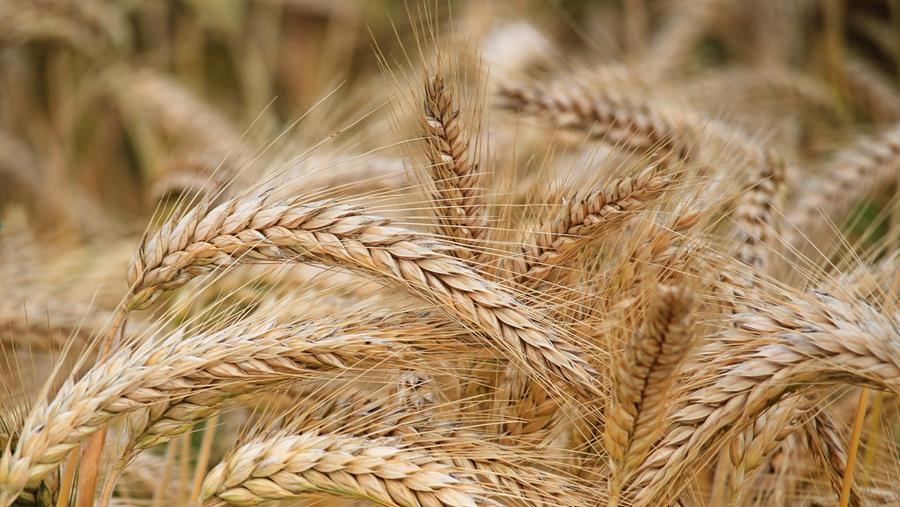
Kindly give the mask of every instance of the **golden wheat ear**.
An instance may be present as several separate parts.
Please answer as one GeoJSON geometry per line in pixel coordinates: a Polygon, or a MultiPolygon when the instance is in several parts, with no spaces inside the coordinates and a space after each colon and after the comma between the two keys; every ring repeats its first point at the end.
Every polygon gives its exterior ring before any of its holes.
{"type": "Polygon", "coordinates": [[[694,463],[705,458],[710,446],[727,435],[723,430],[748,424],[769,407],[801,389],[810,389],[810,381],[820,388],[828,383],[870,384],[892,392],[899,390],[900,359],[896,346],[898,324],[895,315],[884,315],[863,302],[842,300],[824,293],[805,294],[792,292],[795,298],[786,304],[766,293],[756,294],[758,299],[746,305],[747,311],[735,317],[736,328],[725,331],[720,338],[698,351],[700,359],[712,354],[741,359],[731,364],[711,364],[705,367],[701,363],[688,370],[703,380],[703,385],[688,393],[684,405],[672,415],[673,425],[662,438],[659,445],[643,464],[630,488],[638,505],[648,505],[665,493],[661,485],[684,485],[682,474],[694,463]]]}
{"type": "Polygon", "coordinates": [[[623,486],[644,460],[664,428],[663,422],[670,404],[670,391],[677,377],[679,367],[692,344],[693,294],[685,287],[663,287],[656,290],[640,328],[626,345],[623,358],[617,362],[614,372],[614,394],[606,416],[604,439],[609,456],[612,476],[610,482],[610,503],[616,504],[623,486]]]}
{"type": "Polygon", "coordinates": [[[433,74],[426,77],[423,123],[424,138],[427,144],[426,152],[429,163],[428,170],[436,189],[432,197],[440,225],[438,229],[442,235],[465,246],[450,252],[458,258],[469,260],[473,253],[472,246],[477,248],[488,231],[482,185],[482,177],[475,147],[471,145],[469,133],[465,130],[453,91],[446,85],[442,74],[433,74]]]}

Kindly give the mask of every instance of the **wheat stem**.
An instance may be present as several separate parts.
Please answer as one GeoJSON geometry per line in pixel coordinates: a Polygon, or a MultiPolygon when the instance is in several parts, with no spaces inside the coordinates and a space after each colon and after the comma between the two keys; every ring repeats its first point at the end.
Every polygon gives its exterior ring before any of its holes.
{"type": "Polygon", "coordinates": [[[847,507],[850,502],[850,496],[854,471],[857,459],[858,450],[868,402],[869,394],[869,389],[865,386],[861,388],[854,419],[853,427],[849,442],[846,464],[842,478],[839,501],[839,507],[847,507]]]}

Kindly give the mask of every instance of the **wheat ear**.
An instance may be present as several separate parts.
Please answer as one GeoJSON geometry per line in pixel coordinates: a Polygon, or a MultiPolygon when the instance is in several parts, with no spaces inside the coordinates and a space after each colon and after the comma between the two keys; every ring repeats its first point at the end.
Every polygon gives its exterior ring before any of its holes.
{"type": "Polygon", "coordinates": [[[454,507],[469,507],[495,505],[485,499],[477,485],[457,469],[426,450],[411,447],[393,439],[366,439],[338,434],[306,433],[295,435],[281,433],[247,442],[235,449],[208,474],[200,491],[207,507],[227,504],[255,505],[264,501],[294,498],[304,494],[317,492],[368,500],[380,505],[395,507],[422,505],[454,507]]]}
{"type": "MultiPolygon", "coordinates": [[[[438,74],[427,77],[425,85],[424,118],[423,127],[429,161],[428,170],[436,188],[433,198],[440,225],[441,234],[466,246],[478,246],[478,242],[484,238],[487,228],[484,199],[480,188],[481,178],[477,156],[466,131],[461,122],[459,109],[450,90],[446,87],[442,76],[438,74]]],[[[470,247],[451,250],[454,256],[465,259],[472,257],[473,251],[470,247]]]]}
{"type": "Polygon", "coordinates": [[[900,124],[896,124],[874,137],[862,139],[849,148],[837,154],[834,162],[825,173],[803,190],[797,203],[786,217],[791,226],[786,232],[790,244],[797,248],[801,247],[808,241],[819,243],[830,231],[828,220],[842,220],[854,203],[874,191],[884,182],[893,181],[900,169],[900,124]]]}
{"type": "Polygon", "coordinates": [[[723,336],[705,351],[717,357],[727,354],[744,360],[723,363],[719,360],[697,374],[710,380],[708,384],[690,392],[684,407],[673,414],[672,425],[655,451],[647,458],[630,487],[637,505],[653,504],[661,494],[672,495],[672,488],[663,493],[662,489],[683,486],[678,480],[684,471],[698,462],[715,443],[721,440],[725,428],[746,424],[788,394],[809,383],[843,382],[872,384],[894,392],[900,391],[900,355],[897,343],[900,324],[863,303],[847,303],[821,292],[810,296],[799,295],[789,304],[780,303],[763,294],[753,302],[743,302],[748,311],[734,317],[736,329],[723,331],[723,336]]]}
{"type": "Polygon", "coordinates": [[[693,314],[692,309],[693,295],[686,287],[664,287],[659,288],[639,330],[635,332],[626,346],[623,359],[616,362],[612,402],[606,415],[605,439],[612,475],[610,482],[611,503],[615,504],[625,479],[641,464],[655,441],[662,432],[662,423],[669,405],[669,395],[680,365],[691,344],[693,314]]]}
{"type": "MultiPolygon", "coordinates": [[[[828,410],[820,410],[810,416],[802,428],[802,435],[806,439],[807,445],[813,452],[814,459],[823,467],[836,496],[840,496],[842,485],[842,480],[845,474],[848,456],[846,446],[847,436],[840,433],[838,425],[828,410]]],[[[856,507],[863,505],[862,501],[855,489],[850,489],[849,505],[856,507]]]]}
{"type": "Polygon", "coordinates": [[[674,180],[660,171],[658,167],[652,165],[636,175],[618,178],[599,189],[564,201],[558,214],[554,219],[545,222],[527,237],[520,252],[506,262],[506,274],[517,283],[527,286],[533,286],[546,279],[565,261],[575,254],[582,246],[602,233],[620,226],[636,213],[648,209],[666,190],[674,180]]]}
{"type": "MultiPolygon", "coordinates": [[[[279,347],[291,346],[296,348],[291,352],[282,349],[281,360],[275,361],[275,350],[259,347],[249,356],[230,363],[221,362],[216,369],[199,369],[182,380],[183,395],[177,395],[173,392],[170,400],[156,404],[143,413],[138,413],[129,422],[129,428],[132,433],[129,449],[140,450],[163,443],[188,430],[197,423],[219,410],[225,401],[237,395],[247,394],[316,371],[341,370],[358,367],[371,367],[388,358],[402,361],[439,353],[442,348],[447,352],[460,348],[438,342],[439,336],[452,326],[438,319],[423,317],[416,312],[403,312],[390,316],[373,316],[347,323],[340,320],[302,323],[296,326],[307,329],[312,333],[306,351],[302,340],[292,344],[289,340],[279,347]]],[[[288,333],[292,326],[286,326],[288,333]]]]}
{"type": "Polygon", "coordinates": [[[755,419],[749,428],[737,435],[728,446],[728,469],[727,486],[730,505],[741,505],[744,489],[748,484],[752,484],[758,470],[769,456],[793,433],[800,427],[802,411],[809,408],[809,400],[799,396],[774,405],[755,419]]]}
{"type": "MultiPolygon", "coordinates": [[[[573,507],[584,504],[584,499],[579,497],[586,492],[580,490],[562,474],[554,470],[543,470],[528,464],[528,454],[522,455],[522,446],[511,446],[497,445],[485,440],[485,435],[467,431],[438,431],[409,435],[414,444],[433,449],[435,453],[442,454],[458,469],[470,474],[481,486],[483,490],[490,493],[489,498],[505,505],[552,507],[573,507]]],[[[592,489],[588,494],[595,498],[597,492],[592,489]]]]}
{"type": "Polygon", "coordinates": [[[91,435],[106,427],[111,419],[145,407],[160,410],[168,417],[150,430],[138,447],[184,431],[193,422],[212,413],[203,406],[204,401],[220,401],[224,394],[238,393],[313,372],[345,369],[363,361],[376,363],[396,358],[404,346],[387,336],[373,338],[372,331],[345,335],[334,335],[332,327],[321,328],[310,324],[277,325],[270,321],[237,323],[220,331],[186,337],[178,332],[162,342],[149,342],[135,349],[123,348],[92,368],[77,382],[70,380],[62,386],[51,401],[36,404],[25,423],[16,449],[4,452],[0,465],[0,502],[13,500],[26,483],[38,480],[58,465],[68,452],[91,435]],[[171,399],[188,399],[181,411],[165,412],[171,399]],[[208,382],[217,383],[217,389],[207,390],[208,382]]]}
{"type": "Polygon", "coordinates": [[[734,214],[735,227],[734,234],[738,247],[735,256],[740,262],[761,273],[768,273],[772,270],[771,250],[776,247],[779,230],[778,216],[779,198],[784,177],[784,166],[778,161],[770,160],[764,167],[751,188],[741,194],[735,207],[734,214]]]}
{"type": "Polygon", "coordinates": [[[528,314],[527,309],[498,285],[486,280],[459,261],[441,253],[445,245],[413,231],[392,226],[389,219],[362,213],[358,208],[320,202],[307,204],[298,199],[270,203],[265,196],[226,202],[211,210],[203,206],[195,208],[179,221],[166,224],[158,234],[143,244],[129,268],[129,279],[133,293],[130,308],[145,306],[164,290],[179,287],[200,273],[246,261],[309,262],[349,268],[397,285],[435,304],[446,313],[469,326],[525,369],[537,375],[553,374],[587,393],[593,388],[593,375],[588,365],[551,330],[536,323],[528,314]]]}
{"type": "Polygon", "coordinates": [[[674,155],[679,158],[685,156],[688,147],[684,142],[677,125],[664,115],[630,97],[609,91],[587,90],[577,87],[558,86],[551,88],[512,82],[501,84],[499,91],[501,107],[520,111],[537,117],[558,128],[589,133],[592,137],[642,155],[674,155]]]}

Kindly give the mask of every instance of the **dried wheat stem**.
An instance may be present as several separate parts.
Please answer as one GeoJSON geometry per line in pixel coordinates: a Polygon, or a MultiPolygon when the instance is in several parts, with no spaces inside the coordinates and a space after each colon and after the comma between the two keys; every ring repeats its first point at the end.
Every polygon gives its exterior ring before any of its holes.
{"type": "MultiPolygon", "coordinates": [[[[436,188],[433,199],[440,225],[439,230],[446,237],[467,246],[478,246],[478,242],[483,239],[487,231],[484,199],[480,188],[481,178],[477,156],[474,149],[470,144],[470,138],[460,121],[460,112],[452,93],[445,85],[443,77],[439,74],[428,77],[425,84],[424,119],[423,126],[425,139],[428,144],[427,153],[430,162],[428,169],[436,188]]],[[[459,248],[452,250],[454,256],[465,259],[473,257],[473,251],[469,248],[459,248]]]]}
{"type": "Polygon", "coordinates": [[[860,506],[860,501],[853,489],[853,480],[860,440],[868,403],[869,391],[867,387],[863,386],[860,391],[852,430],[847,451],[843,452],[843,439],[837,438],[836,425],[823,413],[818,414],[814,420],[819,434],[823,435],[825,444],[820,451],[821,458],[827,464],[831,481],[839,495],[839,507],[845,507],[849,505],[860,506]]]}
{"type": "Polygon", "coordinates": [[[211,210],[199,205],[179,221],[166,224],[158,234],[144,243],[129,268],[129,279],[133,293],[130,308],[145,306],[164,290],[179,287],[198,274],[217,268],[252,261],[307,262],[350,268],[395,284],[437,305],[442,311],[469,326],[525,369],[538,375],[562,378],[582,391],[590,392],[593,383],[591,370],[573,349],[547,328],[539,325],[528,314],[527,309],[499,286],[484,279],[460,262],[441,253],[444,245],[413,231],[391,226],[389,219],[364,214],[356,208],[328,203],[304,203],[299,199],[271,203],[263,196],[228,201],[211,210]]]}
{"type": "Polygon", "coordinates": [[[413,505],[468,507],[492,505],[473,481],[458,469],[424,449],[417,449],[394,439],[367,439],[337,434],[304,433],[299,435],[277,434],[245,443],[235,449],[209,473],[202,486],[201,497],[207,506],[230,504],[239,505],[255,505],[265,501],[294,498],[307,493],[324,493],[368,500],[380,505],[402,507],[413,505]]]}
{"type": "Polygon", "coordinates": [[[746,424],[792,391],[810,382],[824,383],[835,382],[866,383],[900,393],[900,349],[897,345],[900,323],[863,303],[847,303],[820,292],[810,296],[798,295],[788,304],[777,302],[761,293],[757,300],[742,302],[749,311],[735,316],[736,329],[723,331],[723,336],[703,352],[699,365],[711,357],[721,358],[725,354],[743,360],[723,362],[716,358],[709,367],[698,369],[699,378],[710,378],[707,384],[689,393],[684,406],[672,416],[672,425],[657,448],[644,463],[631,487],[637,505],[653,504],[661,494],[672,495],[671,488],[684,487],[679,478],[723,438],[723,430],[746,424]]]}
{"type": "Polygon", "coordinates": [[[663,429],[662,422],[667,412],[671,388],[677,375],[679,367],[691,344],[693,315],[691,310],[694,295],[686,288],[661,286],[658,290],[639,330],[635,332],[626,346],[623,359],[617,362],[614,373],[614,388],[612,402],[607,412],[604,437],[612,471],[610,486],[611,503],[616,504],[620,490],[626,479],[643,461],[663,429]]]}

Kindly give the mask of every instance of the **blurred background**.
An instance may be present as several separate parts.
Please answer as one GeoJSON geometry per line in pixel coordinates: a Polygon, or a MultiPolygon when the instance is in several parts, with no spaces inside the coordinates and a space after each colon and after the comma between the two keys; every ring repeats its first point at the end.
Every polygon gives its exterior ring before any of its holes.
{"type": "MultiPolygon", "coordinates": [[[[344,0],[0,0],[0,205],[8,221],[14,203],[56,227],[68,221],[77,234],[92,234],[91,217],[105,220],[100,230],[144,216],[155,208],[158,196],[181,184],[164,178],[208,177],[212,169],[224,164],[266,165],[263,147],[277,139],[299,153],[342,126],[381,108],[396,90],[385,73],[409,65],[408,52],[432,38],[438,45],[482,52],[495,75],[538,52],[585,69],[602,69],[609,61],[635,64],[687,53],[687,61],[672,57],[675,71],[652,83],[654,89],[674,87],[693,104],[721,117],[736,116],[743,104],[755,109],[763,98],[729,94],[727,81],[717,90],[701,79],[716,69],[785,69],[811,76],[827,86],[828,101],[839,106],[838,125],[888,122],[899,108],[894,91],[900,77],[900,0],[725,0],[481,1],[415,2],[344,0]],[[854,87],[861,76],[868,80],[864,94],[854,87]],[[676,49],[689,40],[690,52],[676,49]]],[[[842,130],[830,131],[820,119],[798,127],[806,155],[815,156],[828,151],[842,130]]],[[[360,151],[395,143],[396,139],[375,119],[348,136],[360,151]]],[[[779,120],[770,116],[756,131],[773,128],[779,120]]]]}

